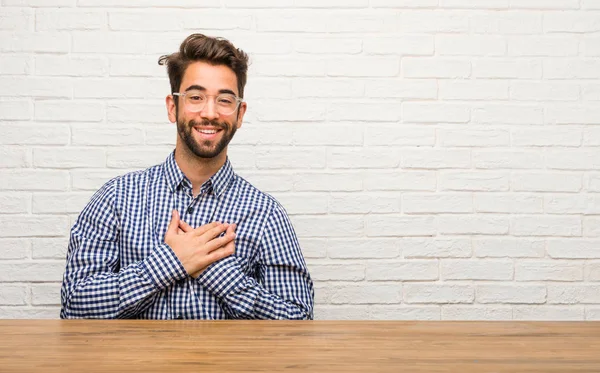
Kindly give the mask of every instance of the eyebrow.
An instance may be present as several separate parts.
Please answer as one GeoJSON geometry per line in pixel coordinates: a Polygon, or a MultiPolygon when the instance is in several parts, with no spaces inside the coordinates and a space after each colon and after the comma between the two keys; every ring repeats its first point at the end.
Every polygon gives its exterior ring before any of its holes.
{"type": "MultiPolygon", "coordinates": [[[[192,90],[195,90],[206,91],[206,88],[202,86],[198,85],[194,84],[196,85],[192,85],[185,89],[185,92],[192,90]]],[[[219,89],[219,94],[231,94],[235,96],[237,96],[235,92],[229,89],[221,89],[220,91],[219,89]]]]}

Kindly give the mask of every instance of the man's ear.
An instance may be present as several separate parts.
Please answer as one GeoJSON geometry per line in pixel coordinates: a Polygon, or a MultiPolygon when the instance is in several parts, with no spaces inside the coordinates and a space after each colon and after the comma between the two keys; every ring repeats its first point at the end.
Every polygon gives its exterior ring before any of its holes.
{"type": "Polygon", "coordinates": [[[243,121],[243,118],[247,109],[247,104],[246,102],[242,102],[238,110],[237,125],[238,130],[242,125],[243,121]]]}
{"type": "Polygon", "coordinates": [[[177,108],[175,104],[175,100],[173,96],[172,95],[168,95],[165,100],[168,116],[168,118],[171,123],[175,123],[177,119],[177,108]]]}

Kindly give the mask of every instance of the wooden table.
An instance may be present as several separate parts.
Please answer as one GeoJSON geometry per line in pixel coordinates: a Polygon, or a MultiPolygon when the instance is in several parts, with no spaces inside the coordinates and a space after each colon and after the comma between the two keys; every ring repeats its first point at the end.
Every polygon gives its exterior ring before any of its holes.
{"type": "Polygon", "coordinates": [[[149,321],[133,320],[111,321],[81,320],[0,320],[0,372],[249,372],[291,371],[296,372],[542,372],[600,372],[600,322],[483,322],[315,321],[149,321]]]}

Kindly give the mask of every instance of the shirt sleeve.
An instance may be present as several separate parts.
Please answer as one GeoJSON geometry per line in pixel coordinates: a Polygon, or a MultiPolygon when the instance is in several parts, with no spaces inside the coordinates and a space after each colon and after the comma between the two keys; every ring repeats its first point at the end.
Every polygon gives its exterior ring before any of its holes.
{"type": "Polygon", "coordinates": [[[67,263],[61,290],[61,318],[131,318],[152,304],[153,296],[176,281],[187,276],[184,268],[169,246],[163,243],[155,247],[149,256],[124,268],[120,268],[119,254],[120,250],[119,237],[120,225],[115,206],[115,190],[116,178],[107,183],[95,194],[79,216],[71,231],[67,257],[67,263]]]}
{"type": "Polygon", "coordinates": [[[198,278],[201,284],[219,298],[226,312],[233,318],[246,319],[313,319],[314,290],[312,281],[309,274],[297,239],[291,223],[283,207],[276,203],[267,221],[261,240],[256,279],[246,275],[242,272],[235,256],[225,258],[208,267],[198,278]]]}

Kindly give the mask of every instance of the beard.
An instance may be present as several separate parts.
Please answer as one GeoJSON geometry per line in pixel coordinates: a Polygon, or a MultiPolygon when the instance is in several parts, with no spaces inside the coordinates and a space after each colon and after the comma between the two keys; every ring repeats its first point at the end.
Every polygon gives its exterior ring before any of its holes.
{"type": "Polygon", "coordinates": [[[228,145],[232,139],[237,129],[237,120],[229,125],[226,121],[220,122],[216,120],[204,120],[199,122],[192,120],[186,123],[178,118],[177,119],[177,127],[178,133],[183,142],[190,151],[197,157],[205,159],[213,158],[219,155],[228,145]],[[206,140],[201,142],[197,141],[193,133],[195,126],[210,126],[221,130],[222,134],[220,139],[216,143],[210,140],[206,140]]]}

